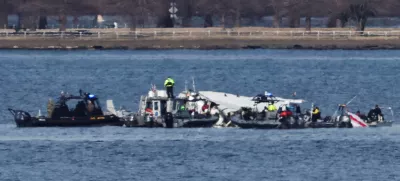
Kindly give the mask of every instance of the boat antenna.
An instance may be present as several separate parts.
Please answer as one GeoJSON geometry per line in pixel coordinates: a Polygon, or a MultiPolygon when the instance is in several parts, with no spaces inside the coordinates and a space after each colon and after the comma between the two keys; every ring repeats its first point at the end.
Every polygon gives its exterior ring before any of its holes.
{"type": "Polygon", "coordinates": [[[351,99],[351,100],[346,103],[346,106],[350,104],[358,95],[357,95],[355,96],[351,99]]]}
{"type": "Polygon", "coordinates": [[[313,111],[314,103],[311,104],[310,117],[310,121],[312,121],[313,113],[313,111]]]}
{"type": "Polygon", "coordinates": [[[193,91],[196,92],[195,83],[194,77],[192,77],[192,79],[193,85],[192,83],[193,87],[193,91]]]}
{"type": "Polygon", "coordinates": [[[187,85],[188,83],[186,79],[185,82],[185,91],[188,92],[188,88],[187,85]]]}
{"type": "Polygon", "coordinates": [[[41,117],[42,115],[41,114],[41,110],[39,109],[37,117],[41,117]]]}
{"type": "Polygon", "coordinates": [[[391,113],[392,119],[392,121],[396,121],[394,119],[394,113],[392,107],[388,107],[387,109],[389,109],[391,113]]]}

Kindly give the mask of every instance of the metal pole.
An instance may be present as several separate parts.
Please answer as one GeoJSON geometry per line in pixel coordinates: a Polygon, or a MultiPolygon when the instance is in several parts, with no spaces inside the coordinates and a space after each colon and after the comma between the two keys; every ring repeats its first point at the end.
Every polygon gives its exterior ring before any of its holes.
{"type": "Polygon", "coordinates": [[[195,81],[193,76],[192,78],[192,82],[193,88],[193,92],[196,92],[195,81]]]}
{"type": "Polygon", "coordinates": [[[310,114],[311,112],[310,117],[311,122],[312,121],[313,113],[314,103],[312,103],[311,106],[311,110],[310,114]]]}

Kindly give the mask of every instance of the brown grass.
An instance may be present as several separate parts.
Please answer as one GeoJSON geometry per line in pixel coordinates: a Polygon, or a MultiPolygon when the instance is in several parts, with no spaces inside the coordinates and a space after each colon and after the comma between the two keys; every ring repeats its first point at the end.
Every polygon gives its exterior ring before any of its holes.
{"type": "MultiPolygon", "coordinates": [[[[291,48],[295,47],[299,48],[316,49],[371,49],[371,47],[377,49],[400,49],[400,28],[370,28],[365,31],[371,31],[371,36],[361,36],[349,28],[315,28],[310,32],[304,32],[305,28],[282,28],[244,27],[243,28],[225,29],[233,32],[228,35],[225,30],[218,28],[155,28],[137,29],[138,35],[128,29],[86,29],[92,32],[101,32],[101,38],[95,33],[89,37],[84,36],[80,38],[76,36],[66,37],[62,39],[58,36],[53,37],[29,36],[20,35],[12,37],[5,37],[4,34],[0,38],[0,48],[54,48],[67,49],[76,48],[89,49],[95,46],[106,48],[147,49],[179,49],[183,48],[192,49],[216,49],[220,48],[235,49],[254,47],[265,48],[291,48]],[[385,37],[385,32],[393,31],[386,35],[385,37]],[[158,34],[153,34],[155,30],[158,34]],[[332,35],[335,30],[335,36],[332,35]],[[208,31],[212,32],[209,35],[208,31]]],[[[59,31],[56,29],[51,30],[37,30],[41,32],[59,31]]],[[[75,31],[75,29],[69,29],[69,31],[75,31]]],[[[13,30],[5,30],[12,32],[13,30]]]]}
{"type": "Polygon", "coordinates": [[[106,49],[124,48],[125,49],[232,49],[255,48],[276,48],[283,49],[292,48],[315,49],[400,49],[400,41],[396,40],[335,40],[295,39],[271,39],[267,40],[259,39],[245,39],[227,38],[225,39],[186,39],[182,40],[178,39],[138,40],[117,40],[113,39],[85,40],[80,40],[66,39],[62,40],[44,39],[38,39],[34,40],[24,39],[4,40],[0,41],[0,48],[36,49],[52,49],[56,48],[61,49],[75,49],[79,48],[84,49],[90,49],[97,46],[106,49]]]}

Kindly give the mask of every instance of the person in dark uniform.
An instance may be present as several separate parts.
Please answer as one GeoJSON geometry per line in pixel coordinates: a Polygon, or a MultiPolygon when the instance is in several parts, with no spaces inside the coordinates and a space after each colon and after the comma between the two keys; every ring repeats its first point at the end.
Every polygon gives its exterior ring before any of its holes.
{"type": "Polygon", "coordinates": [[[376,105],[374,110],[377,115],[382,115],[382,112],[378,105],[376,105]]]}
{"type": "Polygon", "coordinates": [[[168,97],[168,98],[172,98],[174,97],[173,94],[173,88],[175,83],[173,79],[170,77],[168,77],[165,81],[164,85],[166,88],[167,93],[168,97]]]}
{"type": "Polygon", "coordinates": [[[370,110],[367,116],[370,122],[378,121],[377,120],[377,116],[375,112],[375,109],[370,109],[370,110]]]}
{"type": "Polygon", "coordinates": [[[374,111],[376,115],[381,116],[382,120],[384,120],[384,117],[380,108],[378,105],[376,105],[374,111]]]}
{"type": "Polygon", "coordinates": [[[301,109],[300,105],[296,104],[295,107],[295,112],[297,116],[301,115],[301,109]]]}

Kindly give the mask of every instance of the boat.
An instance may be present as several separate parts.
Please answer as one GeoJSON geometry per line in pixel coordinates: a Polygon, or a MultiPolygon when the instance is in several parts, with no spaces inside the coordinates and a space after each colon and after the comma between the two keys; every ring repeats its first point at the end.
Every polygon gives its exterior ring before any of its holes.
{"type": "MultiPolygon", "coordinates": [[[[264,108],[261,112],[257,107],[258,104],[266,103],[273,104],[280,102],[272,96],[258,95],[252,99],[255,103],[253,108],[249,107],[242,107],[240,111],[236,112],[231,118],[232,123],[237,125],[241,128],[268,129],[288,129],[305,128],[305,122],[301,119],[297,119],[300,117],[294,115],[290,116],[280,117],[278,110],[285,110],[290,107],[295,107],[294,103],[284,104],[279,104],[279,109],[275,111],[269,111],[264,108]]],[[[294,110],[290,111],[294,113],[294,110]]]]}
{"type": "Polygon", "coordinates": [[[250,97],[218,92],[200,92],[204,97],[216,103],[220,109],[221,112],[226,116],[229,121],[241,128],[249,129],[293,129],[316,128],[343,128],[364,127],[368,127],[364,121],[360,121],[358,116],[353,114],[347,110],[346,105],[340,104],[338,105],[338,109],[333,116],[327,116],[313,122],[311,110],[308,110],[304,112],[292,110],[293,108],[307,101],[300,99],[286,99],[274,96],[266,91],[264,95],[260,94],[252,98],[250,97]],[[298,112],[291,116],[285,117],[279,117],[279,111],[289,109],[291,113],[298,112]],[[278,111],[270,112],[263,109],[270,103],[272,103],[279,108],[278,111]]]}
{"type": "Polygon", "coordinates": [[[124,125],[127,127],[153,127],[176,128],[208,128],[212,127],[220,120],[220,116],[217,114],[206,113],[201,110],[206,103],[207,107],[211,107],[205,99],[200,98],[196,92],[188,90],[182,92],[173,98],[168,98],[166,91],[162,90],[157,90],[153,84],[151,89],[147,95],[141,96],[139,104],[139,109],[137,113],[131,113],[123,115],[124,125]],[[185,109],[181,109],[182,105],[185,109]]]}
{"type": "MultiPolygon", "coordinates": [[[[354,123],[353,122],[353,121],[349,115],[350,114],[346,108],[346,105],[342,104],[338,104],[338,108],[332,116],[327,116],[323,118],[315,120],[313,123],[312,118],[312,114],[311,110],[307,110],[306,113],[301,115],[301,118],[304,120],[305,124],[305,128],[352,128],[354,123]]],[[[313,108],[313,103],[312,106],[313,108]]]]}
{"type": "Polygon", "coordinates": [[[214,92],[208,91],[206,92],[200,92],[200,95],[204,97],[204,98],[213,102],[218,106],[219,110],[226,118],[225,122],[230,123],[237,126],[241,128],[273,129],[282,128],[280,129],[299,128],[304,127],[304,123],[302,119],[296,119],[299,117],[279,118],[277,112],[278,111],[271,112],[263,110],[268,104],[272,103],[281,109],[288,107],[295,107],[295,104],[300,104],[306,101],[299,99],[285,99],[280,97],[276,97],[270,93],[266,92],[264,96],[260,94],[252,98],[250,97],[237,95],[221,92],[214,92]]]}
{"type": "MultiPolygon", "coordinates": [[[[370,127],[391,127],[393,123],[394,117],[393,109],[390,107],[382,107],[381,110],[384,114],[384,115],[389,115],[391,116],[390,119],[387,119],[375,113],[373,109],[370,110],[368,116],[363,115],[358,111],[359,116],[362,120],[366,122],[366,124],[370,127]]],[[[386,117],[388,116],[384,116],[386,117]]]]}
{"type": "Polygon", "coordinates": [[[123,124],[119,117],[113,114],[108,115],[104,114],[100,104],[99,99],[96,95],[88,93],[83,93],[82,89],[79,92],[80,96],[66,95],[62,91],[62,95],[58,99],[58,100],[54,106],[51,100],[48,104],[48,115],[46,116],[41,115],[41,110],[36,117],[25,111],[12,109],[10,108],[8,109],[13,116],[17,127],[75,127],[98,126],[122,126],[123,124]],[[75,106],[71,109],[69,105],[75,106]],[[74,102],[77,104],[70,104],[74,102]]]}

